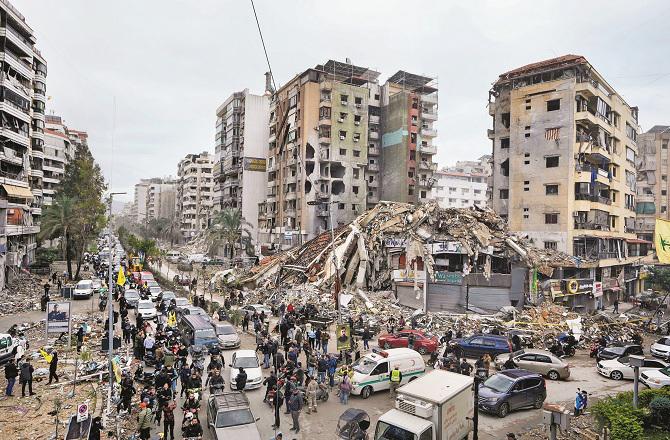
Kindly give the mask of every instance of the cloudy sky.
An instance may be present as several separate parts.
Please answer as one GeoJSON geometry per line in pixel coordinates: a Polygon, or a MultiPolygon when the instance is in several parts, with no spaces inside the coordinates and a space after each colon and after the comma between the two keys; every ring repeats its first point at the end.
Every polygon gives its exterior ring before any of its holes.
{"type": "MultiPolygon", "coordinates": [[[[485,133],[491,122],[486,109],[488,89],[499,73],[535,61],[570,53],[585,55],[631,105],[640,106],[640,122],[645,130],[656,124],[669,124],[670,73],[669,38],[670,1],[541,1],[403,1],[399,0],[313,1],[255,0],[277,84],[284,84],[291,76],[328,59],[345,60],[381,71],[383,81],[398,69],[439,77],[438,162],[442,165],[488,153],[491,147],[485,133]]],[[[26,17],[28,24],[35,30],[39,46],[48,62],[48,111],[62,116],[70,127],[89,131],[91,148],[115,191],[128,191],[127,201],[131,199],[133,185],[141,178],[174,175],[178,160],[188,153],[214,150],[215,109],[232,92],[246,88],[262,93],[266,65],[249,0],[121,0],[116,2],[84,0],[10,0],[26,17]]]]}

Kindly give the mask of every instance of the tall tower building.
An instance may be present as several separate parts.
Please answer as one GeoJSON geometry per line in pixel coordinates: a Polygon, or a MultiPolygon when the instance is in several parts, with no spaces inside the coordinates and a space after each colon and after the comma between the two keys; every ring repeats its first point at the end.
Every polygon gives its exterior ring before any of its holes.
{"type": "Polygon", "coordinates": [[[668,209],[668,193],[670,186],[668,179],[670,172],[668,153],[670,138],[670,126],[656,125],[646,132],[638,136],[638,144],[639,154],[637,162],[637,194],[635,231],[640,239],[652,241],[655,227],[655,218],[670,220],[670,213],[668,209]]]}

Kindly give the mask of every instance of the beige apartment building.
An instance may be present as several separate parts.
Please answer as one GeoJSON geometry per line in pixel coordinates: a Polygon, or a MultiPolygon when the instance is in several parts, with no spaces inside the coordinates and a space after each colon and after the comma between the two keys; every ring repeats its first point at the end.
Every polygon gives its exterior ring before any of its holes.
{"type": "Polygon", "coordinates": [[[637,164],[637,198],[636,211],[637,215],[635,228],[638,238],[648,241],[653,241],[653,237],[656,218],[670,220],[670,214],[668,210],[668,192],[670,188],[668,177],[670,170],[668,163],[668,151],[670,140],[670,126],[656,125],[646,132],[638,136],[638,146],[639,152],[637,164]]]}
{"type": "MultiPolygon", "coordinates": [[[[487,132],[493,144],[492,207],[507,220],[511,230],[522,232],[531,238],[536,246],[564,251],[575,256],[599,260],[589,273],[579,275],[609,283],[620,274],[625,266],[639,258],[635,232],[637,135],[638,131],[638,109],[629,105],[583,56],[567,55],[521,67],[500,75],[490,92],[489,112],[493,120],[493,128],[487,132]]],[[[624,288],[621,279],[625,277],[627,291],[634,289],[635,272],[626,268],[626,276],[619,276],[619,285],[612,285],[613,289],[624,288]]]]}
{"type": "Polygon", "coordinates": [[[207,151],[199,154],[189,154],[178,163],[177,186],[175,208],[178,217],[179,229],[184,240],[188,241],[203,231],[208,227],[213,204],[213,187],[214,187],[212,170],[214,163],[214,158],[207,151]]]}

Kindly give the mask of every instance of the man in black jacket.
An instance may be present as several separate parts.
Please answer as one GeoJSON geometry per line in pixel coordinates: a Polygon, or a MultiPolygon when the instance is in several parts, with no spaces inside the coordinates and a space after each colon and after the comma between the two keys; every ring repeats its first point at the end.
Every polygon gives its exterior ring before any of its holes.
{"type": "Polygon", "coordinates": [[[28,385],[29,391],[29,395],[35,395],[32,388],[34,367],[31,365],[29,360],[27,360],[20,366],[20,376],[19,378],[22,385],[22,396],[25,397],[25,391],[26,385],[28,385]]]}
{"type": "Polygon", "coordinates": [[[244,370],[241,366],[235,380],[237,390],[242,391],[244,391],[246,385],[247,379],[247,374],[244,370]]]}
{"type": "Polygon", "coordinates": [[[13,387],[15,383],[16,379],[18,375],[18,369],[15,364],[13,359],[10,358],[9,362],[5,365],[5,378],[7,379],[6,396],[13,396],[12,391],[13,393],[13,387]]]}

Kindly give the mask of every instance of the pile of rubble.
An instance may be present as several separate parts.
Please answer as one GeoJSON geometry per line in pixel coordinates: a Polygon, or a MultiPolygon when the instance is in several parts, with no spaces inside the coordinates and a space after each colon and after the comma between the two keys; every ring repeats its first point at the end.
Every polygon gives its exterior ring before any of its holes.
{"type": "Polygon", "coordinates": [[[46,277],[40,277],[20,270],[14,278],[13,276],[4,290],[0,291],[0,303],[2,306],[0,309],[0,316],[13,315],[29,311],[40,310],[40,300],[44,291],[43,286],[47,279],[46,277]]]}

